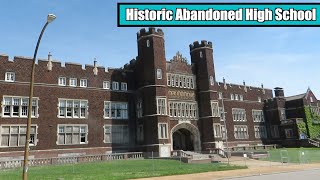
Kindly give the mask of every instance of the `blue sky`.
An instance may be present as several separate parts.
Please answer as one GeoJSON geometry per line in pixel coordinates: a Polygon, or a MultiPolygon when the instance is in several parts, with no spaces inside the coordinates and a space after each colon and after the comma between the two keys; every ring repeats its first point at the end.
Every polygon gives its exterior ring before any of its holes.
{"type": "MultiPolygon", "coordinates": [[[[49,25],[43,37],[38,54],[38,58],[46,58],[49,51],[53,54],[53,58],[65,62],[75,62],[83,64],[93,64],[93,58],[97,58],[98,65],[109,67],[120,67],[137,56],[136,32],[141,28],[132,28],[117,27],[117,13],[116,8],[117,2],[134,2],[126,0],[119,1],[99,0],[86,1],[82,0],[19,0],[0,0],[0,54],[8,54],[11,59],[15,56],[33,56],[34,47],[41,29],[48,13],[54,13],[58,18],[49,25]]],[[[221,81],[224,76],[227,82],[241,84],[244,79],[247,85],[260,86],[262,82],[266,88],[283,87],[286,95],[293,95],[306,92],[309,85],[319,100],[320,98],[320,85],[319,81],[320,73],[319,69],[320,65],[319,57],[320,41],[319,28],[244,28],[220,28],[188,27],[186,28],[162,28],[165,34],[166,57],[169,61],[179,50],[190,62],[189,49],[189,44],[196,40],[205,40],[212,41],[214,45],[214,57],[217,81],[221,81]]],[[[198,2],[196,1],[176,0],[174,2],[198,2]]],[[[149,0],[136,2],[157,2],[149,0]]],[[[160,2],[172,2],[172,1],[163,0],[160,2]]],[[[246,2],[235,0],[232,2],[246,2]]],[[[258,0],[254,2],[263,2],[258,0]]]]}

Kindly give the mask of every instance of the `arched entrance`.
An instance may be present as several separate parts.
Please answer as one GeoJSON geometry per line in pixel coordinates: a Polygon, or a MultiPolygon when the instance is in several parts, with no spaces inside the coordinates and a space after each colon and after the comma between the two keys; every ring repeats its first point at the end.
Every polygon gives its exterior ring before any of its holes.
{"type": "Polygon", "coordinates": [[[191,124],[187,123],[182,123],[177,125],[171,130],[172,144],[172,150],[176,150],[195,151],[199,151],[201,150],[200,139],[200,134],[198,128],[191,124]]]}

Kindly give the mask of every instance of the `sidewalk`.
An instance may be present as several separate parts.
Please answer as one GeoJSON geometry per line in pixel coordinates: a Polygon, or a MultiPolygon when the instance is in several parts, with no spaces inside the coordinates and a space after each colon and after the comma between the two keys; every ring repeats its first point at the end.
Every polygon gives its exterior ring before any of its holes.
{"type": "MultiPolygon", "coordinates": [[[[149,178],[145,178],[142,180],[204,180],[223,179],[235,177],[247,176],[251,176],[264,174],[268,174],[286,172],[301,170],[318,169],[320,169],[320,163],[308,164],[286,164],[282,165],[281,163],[274,163],[267,165],[266,161],[250,160],[249,159],[246,163],[248,167],[248,169],[233,170],[225,171],[208,172],[204,173],[190,174],[170,176],[166,176],[149,178]]],[[[243,162],[237,162],[231,162],[231,164],[244,165],[243,162]]]]}

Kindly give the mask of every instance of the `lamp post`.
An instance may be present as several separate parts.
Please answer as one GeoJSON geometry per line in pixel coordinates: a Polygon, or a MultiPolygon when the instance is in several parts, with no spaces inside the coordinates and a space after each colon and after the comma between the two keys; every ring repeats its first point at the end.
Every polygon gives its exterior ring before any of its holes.
{"type": "Polygon", "coordinates": [[[228,140],[227,127],[225,115],[226,114],[224,106],[224,99],[223,94],[221,99],[222,101],[222,105],[224,120],[225,134],[225,139],[227,148],[227,152],[228,166],[230,163],[230,158],[229,160],[230,156],[229,158],[230,153],[229,151],[228,140]]]}
{"type": "Polygon", "coordinates": [[[24,155],[23,174],[23,180],[27,180],[28,176],[28,169],[29,159],[29,155],[30,131],[31,125],[32,105],[33,93],[34,85],[35,65],[38,48],[39,47],[42,36],[48,24],[55,20],[56,16],[54,14],[50,14],[47,16],[47,20],[44,26],[43,27],[37,42],[37,44],[34,52],[32,70],[31,74],[30,87],[29,95],[28,114],[27,127],[25,147],[24,155]]]}

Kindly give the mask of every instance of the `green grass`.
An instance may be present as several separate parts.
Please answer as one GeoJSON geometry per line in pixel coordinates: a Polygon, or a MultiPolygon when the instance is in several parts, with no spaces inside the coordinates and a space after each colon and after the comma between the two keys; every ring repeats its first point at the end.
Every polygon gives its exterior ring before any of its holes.
{"type": "Polygon", "coordinates": [[[268,160],[272,161],[281,162],[281,157],[288,157],[289,164],[290,163],[309,163],[320,162],[320,148],[282,148],[278,149],[270,150],[270,157],[262,160],[268,160]],[[282,150],[282,154],[281,156],[281,152],[282,150]],[[287,152],[287,153],[285,152],[286,150],[287,152]]]}
{"type": "MultiPolygon", "coordinates": [[[[118,160],[119,161],[89,163],[86,163],[71,165],[49,166],[39,167],[31,167],[28,172],[29,176],[29,179],[35,180],[39,179],[44,180],[55,180],[59,178],[64,178],[64,180],[70,180],[68,179],[77,180],[83,179],[87,180],[91,179],[93,180],[102,179],[115,180],[128,179],[159,176],[183,174],[200,173],[200,172],[219,171],[236,169],[240,169],[247,168],[244,166],[230,166],[223,164],[218,164],[214,163],[210,164],[190,164],[180,163],[179,161],[171,160],[118,160]]],[[[13,169],[9,170],[4,170],[0,171],[0,179],[21,179],[22,169],[13,169]]]]}

